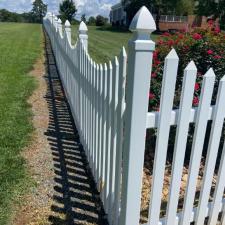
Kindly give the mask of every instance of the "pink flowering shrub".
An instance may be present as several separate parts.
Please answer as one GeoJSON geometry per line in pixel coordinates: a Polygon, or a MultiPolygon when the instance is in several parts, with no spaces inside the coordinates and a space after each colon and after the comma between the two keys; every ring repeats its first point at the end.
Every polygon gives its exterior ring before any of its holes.
{"type": "MultiPolygon", "coordinates": [[[[192,60],[194,61],[198,69],[197,80],[196,79],[195,90],[193,100],[193,106],[197,106],[199,103],[199,98],[201,89],[201,85],[203,76],[209,68],[213,68],[216,75],[216,84],[217,86],[219,81],[225,74],[225,34],[221,32],[219,28],[213,28],[210,23],[208,29],[195,29],[193,32],[189,33],[180,32],[172,35],[168,33],[164,33],[159,39],[156,44],[156,50],[153,56],[153,67],[151,77],[151,90],[149,94],[149,111],[159,110],[161,87],[161,83],[163,74],[163,70],[164,62],[166,56],[170,51],[173,47],[175,49],[180,59],[179,63],[178,76],[176,86],[176,90],[174,102],[174,106],[175,108],[179,106],[179,100],[182,86],[182,82],[184,70],[188,63],[192,60]]],[[[216,93],[214,93],[213,98],[215,102],[216,93]]]]}

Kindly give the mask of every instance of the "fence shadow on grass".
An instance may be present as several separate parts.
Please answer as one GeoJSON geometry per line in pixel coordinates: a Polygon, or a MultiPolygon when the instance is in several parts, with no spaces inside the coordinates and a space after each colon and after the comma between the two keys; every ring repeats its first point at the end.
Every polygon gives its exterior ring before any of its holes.
{"type": "Polygon", "coordinates": [[[49,143],[51,147],[54,163],[55,177],[54,194],[52,208],[52,215],[48,217],[51,224],[91,224],[104,225],[108,223],[104,220],[104,211],[99,198],[99,194],[95,187],[96,187],[89,170],[84,151],[80,143],[78,133],[74,124],[70,109],[64,93],[61,84],[49,40],[46,35],[46,55],[47,61],[46,65],[48,73],[46,80],[48,87],[46,98],[49,110],[49,126],[47,131],[45,134],[48,138],[49,143]]]}

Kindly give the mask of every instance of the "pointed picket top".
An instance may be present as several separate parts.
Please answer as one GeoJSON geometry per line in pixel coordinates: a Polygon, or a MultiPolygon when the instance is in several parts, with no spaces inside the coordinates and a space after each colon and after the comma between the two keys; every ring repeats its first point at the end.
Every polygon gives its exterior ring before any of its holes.
{"type": "Polygon", "coordinates": [[[127,57],[127,55],[125,47],[123,46],[121,51],[121,55],[124,57],[127,57]]]}
{"type": "Polygon", "coordinates": [[[106,72],[107,68],[107,63],[104,63],[104,69],[106,72]]]}
{"type": "Polygon", "coordinates": [[[103,67],[101,63],[99,66],[100,71],[103,71],[103,67]]]}
{"type": "Polygon", "coordinates": [[[65,26],[66,27],[70,27],[71,25],[69,21],[67,20],[66,19],[65,26]]]}
{"type": "Polygon", "coordinates": [[[133,19],[129,28],[130,30],[134,32],[134,31],[138,31],[142,32],[151,33],[156,30],[156,24],[152,15],[148,9],[146,8],[148,7],[143,6],[136,14],[133,19]]]}
{"type": "Polygon", "coordinates": [[[112,62],[110,60],[108,66],[109,66],[109,70],[112,70],[112,62]]]}
{"type": "Polygon", "coordinates": [[[225,75],[221,78],[220,82],[223,82],[224,84],[225,80],[225,75]]]}
{"type": "Polygon", "coordinates": [[[57,22],[59,23],[57,24],[62,24],[62,22],[60,18],[59,18],[57,22]]]}
{"type": "Polygon", "coordinates": [[[186,66],[185,70],[190,71],[197,71],[197,68],[193,60],[187,65],[187,68],[186,66]]]}
{"type": "Polygon", "coordinates": [[[205,77],[215,77],[215,74],[213,69],[211,67],[206,73],[204,76],[205,77]]]}
{"type": "Polygon", "coordinates": [[[79,31],[87,32],[88,30],[87,26],[86,25],[82,20],[79,27],[79,31]]]}
{"type": "Polygon", "coordinates": [[[166,59],[175,59],[179,60],[179,58],[177,54],[175,49],[173,48],[166,57],[166,59]]]}
{"type": "Polygon", "coordinates": [[[115,56],[114,61],[115,66],[119,66],[119,63],[118,58],[119,57],[115,56]]]}

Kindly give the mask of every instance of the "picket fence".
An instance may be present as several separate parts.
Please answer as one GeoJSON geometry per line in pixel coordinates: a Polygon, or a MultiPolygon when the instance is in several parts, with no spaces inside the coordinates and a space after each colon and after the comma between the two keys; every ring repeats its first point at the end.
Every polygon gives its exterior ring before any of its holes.
{"type": "Polygon", "coordinates": [[[50,37],[59,72],[85,152],[102,200],[109,224],[118,225],[139,225],[143,167],[145,151],[145,141],[146,129],[153,128],[157,129],[157,135],[148,221],[145,225],[186,225],[194,222],[198,225],[203,225],[207,216],[209,225],[216,225],[219,213],[222,212],[221,224],[225,225],[224,189],[225,185],[225,149],[222,154],[213,201],[209,203],[209,197],[225,114],[225,78],[220,80],[216,105],[211,107],[211,100],[214,87],[215,75],[212,68],[204,75],[199,107],[192,109],[192,102],[197,71],[193,61],[185,68],[179,109],[173,111],[173,103],[179,58],[173,49],[165,59],[165,63],[159,112],[148,112],[148,100],[152,66],[153,52],[156,44],[150,39],[150,34],[156,29],[154,20],[147,8],[143,6],[136,15],[131,24],[130,29],[133,33],[133,38],[129,41],[128,55],[123,47],[119,58],[115,57],[112,62],[97,65],[88,53],[88,41],[87,28],[84,22],[80,23],[78,40],[74,47],[71,43],[71,28],[70,23],[66,21],[64,30],[61,20],[49,12],[44,19],[44,27],[50,37]],[[176,138],[173,157],[172,173],[166,217],[160,219],[160,209],[169,134],[171,125],[177,125],[176,138]],[[183,210],[177,214],[179,194],[188,133],[190,123],[195,123],[195,129],[190,160],[188,180],[183,210]],[[193,206],[200,163],[207,124],[212,119],[212,126],[199,202],[197,209],[193,206]]]}

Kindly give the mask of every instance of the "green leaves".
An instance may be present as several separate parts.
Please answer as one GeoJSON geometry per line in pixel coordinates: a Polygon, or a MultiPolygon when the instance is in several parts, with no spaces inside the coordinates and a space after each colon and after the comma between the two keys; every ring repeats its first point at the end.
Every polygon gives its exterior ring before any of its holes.
{"type": "Polygon", "coordinates": [[[33,16],[33,20],[35,20],[32,22],[37,22],[41,23],[42,22],[42,18],[44,17],[47,12],[47,5],[42,2],[44,1],[40,0],[35,0],[33,3],[33,8],[31,12],[33,16]]]}
{"type": "Polygon", "coordinates": [[[59,11],[60,17],[63,23],[67,20],[71,22],[77,11],[75,4],[72,0],[62,0],[64,1],[60,4],[60,8],[59,11]]]}

